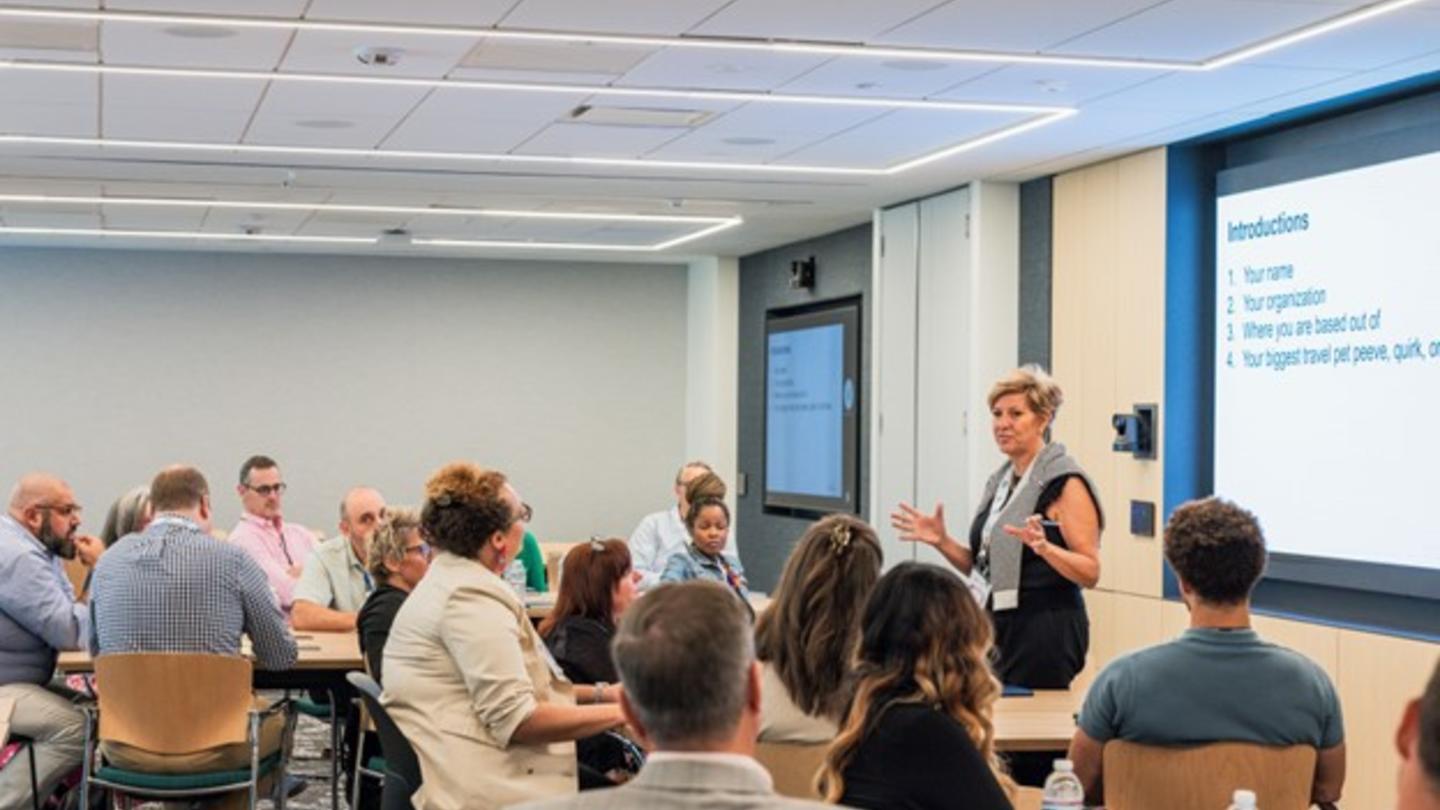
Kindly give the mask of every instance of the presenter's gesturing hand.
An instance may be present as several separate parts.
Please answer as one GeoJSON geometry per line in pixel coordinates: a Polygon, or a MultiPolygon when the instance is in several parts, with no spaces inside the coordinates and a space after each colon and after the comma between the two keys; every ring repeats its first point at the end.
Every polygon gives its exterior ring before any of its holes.
{"type": "Polygon", "coordinates": [[[899,532],[899,539],[910,542],[922,542],[935,548],[953,565],[962,572],[968,574],[972,567],[972,557],[969,548],[958,542],[948,534],[945,523],[943,503],[937,503],[933,514],[927,515],[903,501],[891,515],[891,526],[899,532]]]}

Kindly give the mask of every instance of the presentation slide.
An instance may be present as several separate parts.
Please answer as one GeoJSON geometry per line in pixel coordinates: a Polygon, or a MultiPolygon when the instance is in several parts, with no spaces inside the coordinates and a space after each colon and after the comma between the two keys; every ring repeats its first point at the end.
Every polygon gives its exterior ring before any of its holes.
{"type": "Polygon", "coordinates": [[[1440,457],[1440,430],[1433,416],[1440,389],[1440,154],[1430,154],[1218,197],[1217,204],[1214,492],[1254,511],[1260,519],[1272,552],[1440,570],[1440,529],[1428,506],[1440,493],[1434,464],[1440,457]]]}
{"type": "Polygon", "coordinates": [[[848,391],[845,370],[845,327],[839,323],[771,333],[768,340],[767,403],[766,491],[829,498],[844,498],[844,412],[853,405],[853,391],[848,391]]]}

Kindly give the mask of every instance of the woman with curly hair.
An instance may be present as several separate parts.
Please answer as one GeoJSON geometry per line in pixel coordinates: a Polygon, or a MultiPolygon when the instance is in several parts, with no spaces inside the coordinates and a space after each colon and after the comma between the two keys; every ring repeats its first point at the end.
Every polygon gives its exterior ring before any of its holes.
{"type": "Polygon", "coordinates": [[[1002,768],[995,750],[992,708],[1002,689],[986,661],[992,644],[990,623],[961,580],[939,567],[904,562],[880,579],[864,611],[853,701],[821,769],[818,786],[826,801],[864,810],[1010,810],[1013,784],[1002,768]]]}
{"type": "Polygon", "coordinates": [[[760,740],[766,742],[819,743],[832,741],[849,701],[847,668],[835,664],[852,660],[859,641],[861,612],[880,575],[883,554],[874,530],[860,518],[837,513],[818,520],[808,528],[788,558],[773,597],[756,624],[757,655],[762,667],[760,740]]]}
{"type": "Polygon", "coordinates": [[[616,687],[574,686],[552,662],[521,601],[501,576],[519,551],[531,512],[502,473],[467,463],[453,463],[436,472],[426,484],[421,527],[436,553],[428,571],[399,610],[385,648],[383,703],[416,751],[424,782],[411,800],[417,810],[489,810],[525,801],[577,792],[578,772],[574,742],[623,724],[616,687]]]}

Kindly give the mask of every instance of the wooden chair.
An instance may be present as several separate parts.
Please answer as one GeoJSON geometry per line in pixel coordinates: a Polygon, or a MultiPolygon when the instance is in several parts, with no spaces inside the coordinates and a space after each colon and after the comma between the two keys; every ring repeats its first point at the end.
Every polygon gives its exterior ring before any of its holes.
{"type": "Polygon", "coordinates": [[[87,586],[90,575],[90,569],[77,557],[65,560],[63,564],[65,574],[71,585],[77,600],[84,600],[87,596],[87,586]]]}
{"type": "Polygon", "coordinates": [[[538,542],[545,563],[548,589],[552,593],[558,593],[561,570],[564,557],[578,543],[572,542],[538,542]]]}
{"type": "Polygon", "coordinates": [[[822,765],[825,754],[829,747],[829,743],[806,743],[760,742],[756,748],[756,758],[771,775],[775,790],[780,795],[793,798],[816,800],[821,798],[815,788],[814,780],[822,765]]]}
{"type": "Polygon", "coordinates": [[[1257,794],[1258,806],[1267,810],[1307,810],[1311,805],[1311,794],[1317,756],[1315,748],[1307,746],[1274,747],[1247,743],[1216,743],[1194,747],[1159,747],[1114,740],[1105,745],[1103,755],[1103,785],[1107,810],[1212,810],[1228,806],[1236,789],[1250,789],[1257,794]]]}
{"type": "MultiPolygon", "coordinates": [[[[273,772],[282,784],[294,725],[293,715],[288,715],[281,750],[262,758],[260,750],[261,721],[287,708],[284,701],[261,711],[254,708],[251,662],[246,658],[205,654],[137,653],[100,656],[95,661],[95,673],[104,686],[99,695],[98,720],[95,709],[88,706],[81,805],[88,808],[90,786],[103,786],[120,796],[164,800],[204,797],[247,789],[251,809],[257,804],[260,780],[273,772]],[[247,768],[201,773],[148,773],[96,762],[96,742],[118,743],[162,755],[190,754],[226,745],[248,745],[250,754],[247,768]]],[[[283,789],[276,807],[284,808],[283,789]]]]}
{"type": "Polygon", "coordinates": [[[1014,810],[1042,810],[1043,791],[1041,789],[1032,787],[1019,787],[1014,804],[1014,810]]]}

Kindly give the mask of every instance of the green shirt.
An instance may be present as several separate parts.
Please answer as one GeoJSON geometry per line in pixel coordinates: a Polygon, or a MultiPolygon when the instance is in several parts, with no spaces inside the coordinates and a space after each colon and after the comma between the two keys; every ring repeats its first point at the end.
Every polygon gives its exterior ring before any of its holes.
{"type": "Polygon", "coordinates": [[[533,534],[527,530],[524,535],[521,551],[518,556],[519,561],[523,564],[526,572],[526,586],[528,590],[545,593],[548,589],[545,562],[537,540],[533,534]]]}
{"type": "Polygon", "coordinates": [[[1101,672],[1087,693],[1078,724],[1090,738],[1102,743],[1114,739],[1157,745],[1185,745],[1224,741],[1279,745],[1303,744],[1326,750],[1343,742],[1344,733],[1340,707],[1332,682],[1320,667],[1301,654],[1263,640],[1251,629],[1191,628],[1175,641],[1139,650],[1116,659],[1101,672]]]}

